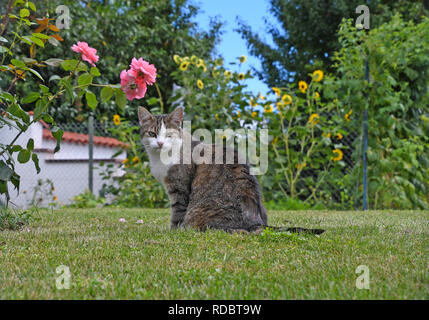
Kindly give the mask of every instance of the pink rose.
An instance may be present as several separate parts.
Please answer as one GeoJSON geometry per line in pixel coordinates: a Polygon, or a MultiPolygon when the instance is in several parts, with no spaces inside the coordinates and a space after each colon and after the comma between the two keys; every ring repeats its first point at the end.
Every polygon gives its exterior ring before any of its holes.
{"type": "Polygon", "coordinates": [[[157,71],[154,65],[140,58],[139,59],[133,58],[131,63],[130,68],[136,71],[137,71],[138,77],[142,77],[144,81],[146,84],[151,85],[155,83],[156,79],[156,71],[157,71]]]}
{"type": "Polygon", "coordinates": [[[139,99],[144,97],[147,89],[147,85],[143,80],[143,78],[137,76],[137,72],[132,69],[128,70],[122,70],[120,75],[121,83],[121,88],[125,93],[128,100],[139,99]]]}
{"type": "Polygon", "coordinates": [[[89,62],[91,65],[95,67],[95,63],[98,62],[99,57],[100,56],[96,55],[97,50],[88,46],[89,45],[85,42],[77,42],[77,44],[74,44],[71,48],[74,52],[81,53],[82,55],[82,60],[89,62]]]}

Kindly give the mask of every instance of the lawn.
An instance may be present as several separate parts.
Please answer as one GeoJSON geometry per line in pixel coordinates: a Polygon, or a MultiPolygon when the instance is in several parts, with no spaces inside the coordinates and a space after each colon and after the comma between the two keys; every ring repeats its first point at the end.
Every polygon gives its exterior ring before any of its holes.
{"type": "Polygon", "coordinates": [[[279,225],[325,228],[326,232],[320,236],[270,233],[259,235],[228,234],[221,231],[196,232],[192,231],[169,231],[169,210],[138,209],[65,209],[40,212],[40,216],[19,231],[0,231],[0,299],[425,299],[429,299],[428,258],[429,211],[371,211],[367,212],[269,211],[270,224],[279,225]],[[71,274],[71,289],[56,289],[56,268],[61,265],[69,266],[71,274]],[[356,269],[360,264],[369,267],[370,286],[369,290],[356,288],[356,269]],[[119,222],[122,217],[127,222],[119,222]],[[143,223],[135,223],[142,218],[143,223]]]}

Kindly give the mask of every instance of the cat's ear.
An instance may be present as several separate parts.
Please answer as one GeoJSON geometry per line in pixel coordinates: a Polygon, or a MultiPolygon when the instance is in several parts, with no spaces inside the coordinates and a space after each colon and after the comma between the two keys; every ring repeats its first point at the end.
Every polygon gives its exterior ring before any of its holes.
{"type": "Polygon", "coordinates": [[[153,115],[145,108],[140,106],[138,109],[138,114],[139,122],[141,126],[145,125],[147,122],[153,119],[153,115]]]}
{"type": "Polygon", "coordinates": [[[183,109],[182,107],[178,107],[170,113],[168,117],[168,121],[177,126],[177,127],[181,127],[183,118],[183,109]]]}

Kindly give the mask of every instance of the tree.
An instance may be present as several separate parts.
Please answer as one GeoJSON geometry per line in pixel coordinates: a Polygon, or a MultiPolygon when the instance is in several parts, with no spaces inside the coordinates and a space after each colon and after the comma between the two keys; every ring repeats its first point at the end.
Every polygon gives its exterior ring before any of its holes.
{"type": "MultiPolygon", "coordinates": [[[[185,56],[195,54],[204,58],[210,57],[219,38],[221,24],[213,19],[210,31],[203,31],[192,21],[194,16],[198,13],[198,7],[190,4],[188,0],[161,0],[153,1],[149,0],[133,1],[128,0],[102,1],[89,0],[85,1],[64,0],[37,2],[38,10],[45,12],[52,18],[56,19],[58,15],[55,11],[58,5],[65,5],[69,8],[70,16],[70,29],[62,29],[60,35],[64,40],[56,47],[51,47],[49,57],[70,57],[74,54],[69,48],[78,41],[84,41],[97,49],[100,59],[97,65],[103,75],[99,79],[100,83],[120,83],[119,77],[121,70],[127,69],[133,57],[141,57],[156,66],[158,75],[157,82],[162,94],[162,101],[166,107],[164,111],[168,111],[167,102],[172,93],[173,81],[169,75],[177,67],[173,60],[173,55],[177,54],[185,56]]],[[[52,111],[52,115],[60,122],[72,121],[76,119],[83,120],[88,114],[89,110],[77,99],[74,105],[64,101],[52,111]]],[[[136,112],[138,105],[148,105],[148,99],[158,96],[155,86],[150,86],[145,99],[129,102],[123,113],[129,119],[137,119],[136,112]]],[[[112,114],[117,113],[115,103],[102,103],[95,112],[97,119],[110,119],[112,114]]],[[[16,90],[26,91],[31,90],[32,82],[20,86],[16,90]]],[[[159,102],[152,100],[152,107],[159,106],[159,102]]],[[[42,58],[48,57],[48,53],[42,52],[42,58]]],[[[52,81],[47,86],[54,86],[52,81]]]]}
{"type": "MultiPolygon", "coordinates": [[[[339,45],[337,36],[338,26],[343,18],[355,18],[359,16],[354,12],[357,6],[364,3],[359,0],[340,0],[336,1],[322,0],[270,0],[270,11],[280,24],[280,29],[267,22],[267,31],[271,34],[274,45],[268,44],[244,22],[239,22],[240,26],[238,30],[246,41],[251,53],[260,59],[262,64],[262,70],[255,70],[259,78],[270,86],[284,85],[297,79],[308,79],[308,73],[317,68],[332,72],[332,54],[339,49],[339,45]]],[[[401,0],[395,1],[373,0],[369,3],[370,15],[370,25],[372,29],[390,20],[391,16],[398,12],[402,14],[404,20],[409,21],[420,22],[422,16],[427,16],[429,12],[429,4],[422,0],[415,1],[401,0]]]]}

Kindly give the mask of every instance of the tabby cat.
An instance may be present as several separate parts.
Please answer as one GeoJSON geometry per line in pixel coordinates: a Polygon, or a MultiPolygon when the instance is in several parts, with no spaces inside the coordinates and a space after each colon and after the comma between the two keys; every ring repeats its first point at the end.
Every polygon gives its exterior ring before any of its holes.
{"type": "MultiPolygon", "coordinates": [[[[257,178],[250,174],[248,165],[238,163],[238,154],[234,151],[234,164],[214,164],[214,145],[211,145],[213,157],[212,164],[202,163],[197,164],[193,160],[186,164],[182,155],[179,162],[166,164],[161,159],[161,150],[164,152],[170,150],[174,147],[182,149],[184,136],[189,133],[182,129],[183,109],[177,108],[169,114],[154,115],[144,108],[139,106],[138,114],[140,126],[141,141],[148,155],[152,174],[164,187],[169,197],[171,205],[171,228],[190,227],[203,231],[210,228],[223,230],[234,233],[239,232],[245,233],[254,232],[259,232],[267,227],[268,219],[266,211],[261,201],[260,187],[257,178]]],[[[320,234],[324,230],[316,229],[270,227],[277,231],[306,232],[320,234]]],[[[189,139],[192,152],[202,142],[189,139]]]]}

